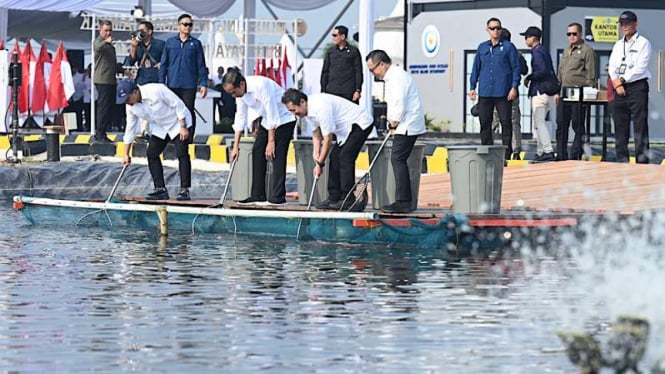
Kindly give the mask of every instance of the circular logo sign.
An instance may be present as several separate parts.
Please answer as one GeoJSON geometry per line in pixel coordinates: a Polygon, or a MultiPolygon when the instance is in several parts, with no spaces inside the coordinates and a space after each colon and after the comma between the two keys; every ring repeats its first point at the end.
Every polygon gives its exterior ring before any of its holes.
{"type": "Polygon", "coordinates": [[[422,40],[421,44],[423,52],[425,56],[430,58],[436,56],[438,53],[440,45],[440,35],[438,29],[433,25],[429,25],[424,28],[422,35],[422,40]]]}

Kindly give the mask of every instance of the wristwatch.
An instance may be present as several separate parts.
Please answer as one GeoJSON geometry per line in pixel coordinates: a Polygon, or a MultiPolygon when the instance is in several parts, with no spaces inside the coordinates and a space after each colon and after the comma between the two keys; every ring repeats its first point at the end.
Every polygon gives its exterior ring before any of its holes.
{"type": "Polygon", "coordinates": [[[323,168],[325,165],[325,163],[317,160],[315,160],[315,163],[321,168],[323,168]]]}

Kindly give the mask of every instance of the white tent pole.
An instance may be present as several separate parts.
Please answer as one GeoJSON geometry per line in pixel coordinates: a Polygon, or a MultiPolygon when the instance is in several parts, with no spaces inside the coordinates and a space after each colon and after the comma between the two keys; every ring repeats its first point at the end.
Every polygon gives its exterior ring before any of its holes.
{"type": "Polygon", "coordinates": [[[361,0],[359,6],[359,48],[363,64],[363,82],[362,95],[359,104],[373,114],[372,91],[372,86],[373,76],[366,67],[365,61],[365,57],[373,48],[374,29],[373,8],[373,0],[361,0]]]}
{"type": "Polygon", "coordinates": [[[95,57],[94,44],[96,28],[96,15],[92,14],[91,40],[91,75],[90,77],[91,81],[90,104],[90,113],[88,118],[90,118],[90,131],[91,135],[95,136],[96,126],[96,118],[95,111],[96,113],[95,94],[94,96],[95,90],[94,74],[95,70],[95,57]]]}

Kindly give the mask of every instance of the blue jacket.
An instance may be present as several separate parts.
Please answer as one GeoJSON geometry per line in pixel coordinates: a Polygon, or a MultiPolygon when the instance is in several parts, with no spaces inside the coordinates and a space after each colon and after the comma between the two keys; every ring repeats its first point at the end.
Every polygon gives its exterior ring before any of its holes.
{"type": "Polygon", "coordinates": [[[139,67],[135,81],[137,85],[142,85],[148,83],[159,83],[159,70],[155,66],[161,62],[161,58],[165,47],[165,43],[163,40],[152,38],[150,47],[147,54],[145,62],[142,65],[143,58],[146,51],[144,44],[140,42],[137,47],[135,59],[128,55],[125,60],[125,65],[133,66],[138,63],[138,67],[139,67]],[[151,67],[146,67],[147,65],[151,67]]]}
{"type": "Polygon", "coordinates": [[[207,87],[208,70],[205,64],[205,59],[202,45],[200,41],[190,36],[186,41],[182,42],[177,34],[176,36],[167,39],[165,49],[162,54],[159,72],[159,83],[165,83],[169,88],[191,89],[195,89],[200,86],[207,87]]]}
{"type": "Polygon", "coordinates": [[[490,40],[482,43],[478,46],[471,71],[470,84],[470,89],[474,91],[479,84],[478,97],[506,97],[511,88],[518,88],[520,81],[520,64],[517,50],[511,42],[506,40],[500,40],[498,44],[493,47],[490,40]]]}
{"type": "Polygon", "coordinates": [[[532,49],[531,72],[526,78],[530,80],[528,96],[531,97],[539,94],[539,81],[543,81],[554,74],[553,66],[550,54],[542,44],[539,44],[532,49]]]}

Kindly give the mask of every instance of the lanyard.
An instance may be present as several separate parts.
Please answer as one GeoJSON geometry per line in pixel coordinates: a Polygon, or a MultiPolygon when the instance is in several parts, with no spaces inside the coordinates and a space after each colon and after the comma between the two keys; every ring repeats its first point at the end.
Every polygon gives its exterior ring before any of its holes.
{"type": "MultiPolygon", "coordinates": [[[[626,57],[626,39],[624,36],[623,41],[623,54],[622,61],[625,61],[626,57]]],[[[639,35],[636,35],[635,38],[631,39],[631,42],[630,47],[632,47],[635,43],[637,39],[638,37],[639,39],[639,35]]]]}

